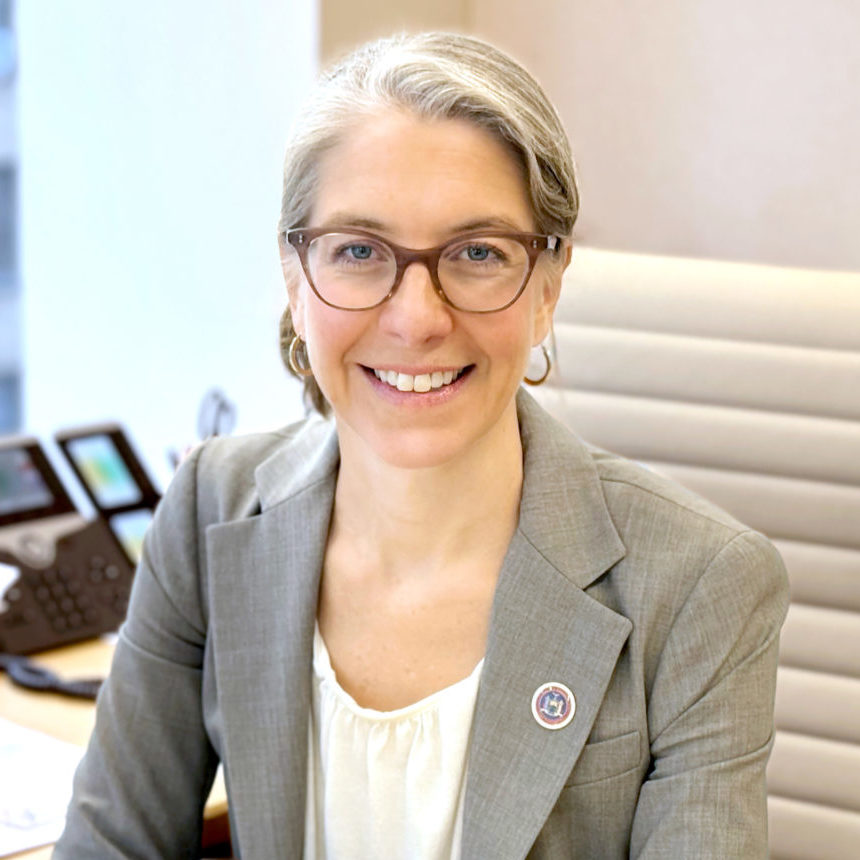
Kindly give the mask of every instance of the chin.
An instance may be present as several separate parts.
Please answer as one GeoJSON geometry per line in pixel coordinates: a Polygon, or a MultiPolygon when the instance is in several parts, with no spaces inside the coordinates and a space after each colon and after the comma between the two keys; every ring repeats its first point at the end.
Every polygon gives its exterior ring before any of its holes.
{"type": "MultiPolygon", "coordinates": [[[[470,446],[462,434],[450,433],[453,438],[441,438],[438,431],[432,433],[415,431],[405,431],[397,434],[397,438],[393,440],[389,437],[367,440],[377,458],[392,467],[409,470],[416,470],[436,468],[455,461],[467,453],[470,446]]],[[[448,435],[450,431],[446,431],[444,435],[448,435]]]]}
{"type": "MultiPolygon", "coordinates": [[[[498,461],[511,451],[511,438],[518,435],[514,391],[509,398],[469,397],[467,389],[451,402],[416,408],[419,401],[395,404],[393,410],[387,402],[379,408],[358,409],[356,403],[348,404],[351,408],[335,411],[341,443],[342,456],[373,459],[394,468],[416,470],[439,468],[455,464],[473,465],[475,460],[498,461]]],[[[409,394],[410,398],[425,396],[409,394]]]]}

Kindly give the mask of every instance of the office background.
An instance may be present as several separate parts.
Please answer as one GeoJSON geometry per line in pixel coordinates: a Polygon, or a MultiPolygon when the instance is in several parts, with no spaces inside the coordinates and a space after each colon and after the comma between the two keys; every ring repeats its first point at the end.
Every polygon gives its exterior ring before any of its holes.
{"type": "Polygon", "coordinates": [[[277,353],[277,320],[284,299],[274,240],[283,144],[295,107],[321,65],[360,41],[398,29],[449,28],[483,35],[520,57],[539,77],[564,116],[578,162],[584,203],[577,238],[596,247],[834,269],[860,270],[860,56],[855,48],[860,8],[849,0],[552,0],[541,4],[483,0],[302,0],[153,0],[146,4],[108,0],[0,0],[0,431],[19,428],[47,437],[57,426],[114,418],[126,423],[161,485],[170,477],[167,453],[194,441],[199,400],[217,385],[238,405],[238,431],[282,424],[302,414],[298,386],[286,378],[277,353]]]}

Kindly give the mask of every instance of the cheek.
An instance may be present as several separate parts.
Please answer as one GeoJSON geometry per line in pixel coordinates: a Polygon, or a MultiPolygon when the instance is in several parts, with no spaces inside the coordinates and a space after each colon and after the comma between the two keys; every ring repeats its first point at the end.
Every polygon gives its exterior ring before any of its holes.
{"type": "Polygon", "coordinates": [[[529,303],[523,302],[497,314],[489,315],[480,321],[486,323],[485,329],[477,336],[483,344],[487,352],[499,368],[505,368],[507,372],[517,375],[520,368],[525,368],[528,362],[534,325],[534,315],[529,303]]]}
{"type": "Polygon", "coordinates": [[[330,308],[312,296],[308,296],[308,300],[303,305],[303,323],[305,330],[304,336],[312,366],[323,374],[325,368],[342,363],[347,352],[360,336],[362,328],[361,314],[330,308]]]}

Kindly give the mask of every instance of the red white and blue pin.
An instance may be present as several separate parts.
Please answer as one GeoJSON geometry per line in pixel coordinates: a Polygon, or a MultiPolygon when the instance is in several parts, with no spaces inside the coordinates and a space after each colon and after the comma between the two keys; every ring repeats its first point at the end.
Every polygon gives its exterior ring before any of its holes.
{"type": "Polygon", "coordinates": [[[560,729],[568,725],[573,718],[576,707],[575,698],[571,690],[565,685],[559,682],[547,682],[538,687],[532,698],[532,713],[538,724],[545,728],[552,730],[560,729]]]}

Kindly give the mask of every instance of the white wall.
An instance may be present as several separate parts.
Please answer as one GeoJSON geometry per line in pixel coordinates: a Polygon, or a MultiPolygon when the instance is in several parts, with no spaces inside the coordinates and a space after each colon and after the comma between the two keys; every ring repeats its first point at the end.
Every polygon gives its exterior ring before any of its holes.
{"type": "Polygon", "coordinates": [[[283,424],[301,414],[298,384],[287,379],[277,352],[277,321],[285,298],[279,270],[275,237],[283,146],[294,109],[317,71],[316,4],[302,0],[148,0],[144,3],[118,3],[113,0],[29,0],[18,4],[20,75],[21,240],[24,311],[25,430],[47,436],[59,426],[114,418],[126,423],[162,484],[168,476],[165,451],[195,441],[197,406],[206,388],[218,384],[239,404],[239,431],[283,424]]]}
{"type": "Polygon", "coordinates": [[[539,77],[566,121],[578,162],[583,201],[579,235],[585,241],[602,247],[829,268],[860,269],[860,29],[860,4],[851,0],[578,0],[547,0],[537,5],[514,0],[469,0],[471,30],[515,53],[539,77]]]}

